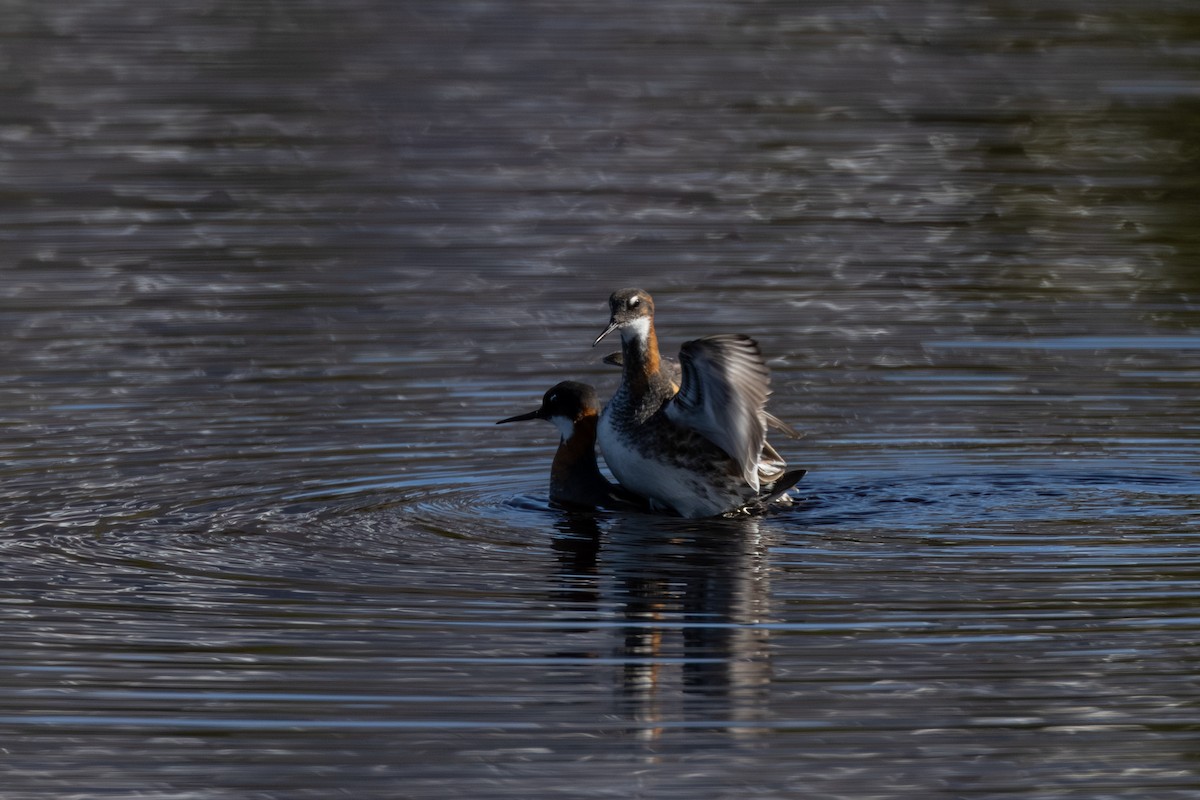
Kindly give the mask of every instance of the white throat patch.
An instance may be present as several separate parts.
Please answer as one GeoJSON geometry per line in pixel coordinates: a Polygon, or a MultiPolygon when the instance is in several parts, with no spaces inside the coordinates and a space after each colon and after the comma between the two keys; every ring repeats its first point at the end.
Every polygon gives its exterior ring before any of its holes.
{"type": "Polygon", "coordinates": [[[554,415],[550,419],[559,431],[563,441],[569,440],[574,431],[574,428],[572,420],[564,416],[554,415]]]}
{"type": "Polygon", "coordinates": [[[644,339],[649,336],[650,324],[650,317],[640,317],[621,328],[622,340],[627,342],[636,339],[644,339]]]}

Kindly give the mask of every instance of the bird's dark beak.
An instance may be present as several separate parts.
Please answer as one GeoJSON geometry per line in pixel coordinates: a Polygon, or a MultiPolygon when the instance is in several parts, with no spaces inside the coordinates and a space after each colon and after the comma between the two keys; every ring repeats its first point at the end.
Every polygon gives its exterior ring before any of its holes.
{"type": "Polygon", "coordinates": [[[620,327],[619,323],[614,319],[610,319],[610,323],[603,333],[597,338],[593,344],[593,347],[615,330],[620,327]]]}
{"type": "Polygon", "coordinates": [[[495,424],[501,424],[520,421],[525,421],[529,420],[546,418],[541,408],[539,409],[528,413],[510,417],[499,421],[495,424]]]}

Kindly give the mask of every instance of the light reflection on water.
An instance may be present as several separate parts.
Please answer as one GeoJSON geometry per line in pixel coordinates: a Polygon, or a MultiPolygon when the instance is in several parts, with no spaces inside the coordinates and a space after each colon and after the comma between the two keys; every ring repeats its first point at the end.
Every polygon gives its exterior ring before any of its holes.
{"type": "Polygon", "coordinates": [[[1037,11],[986,3],[844,7],[810,3],[522,4],[353,3],[14,5],[0,82],[0,297],[0,529],[5,796],[356,797],[1190,796],[1199,784],[1193,748],[1200,511],[1196,233],[1197,30],[1188,6],[1163,0],[1134,8],[1068,2],[1037,11]],[[560,514],[545,500],[552,427],[495,428],[568,376],[611,390],[618,376],[589,345],[603,327],[608,292],[633,283],[654,292],[665,349],[695,335],[736,330],[758,336],[774,370],[773,411],[807,433],[780,449],[808,473],[792,507],[754,520],[690,522],[641,516],[560,514]]]}

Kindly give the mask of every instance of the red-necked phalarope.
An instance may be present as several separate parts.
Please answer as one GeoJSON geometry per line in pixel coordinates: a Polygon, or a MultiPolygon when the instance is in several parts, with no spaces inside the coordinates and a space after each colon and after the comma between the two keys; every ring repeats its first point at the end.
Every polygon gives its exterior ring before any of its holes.
{"type": "Polygon", "coordinates": [[[568,507],[648,510],[648,503],[639,496],[609,482],[600,472],[596,458],[596,433],[600,407],[596,392],[590,385],[573,381],[563,381],[545,392],[541,407],[534,411],[500,420],[497,424],[536,419],[548,420],[554,423],[562,437],[552,463],[550,486],[550,501],[568,507]]]}
{"type": "Polygon", "coordinates": [[[716,335],[685,342],[680,351],[681,377],[677,387],[663,368],[654,327],[652,298],[643,290],[630,288],[617,291],[609,298],[610,323],[595,343],[619,329],[622,340],[622,382],[601,416],[597,434],[606,463],[624,487],[648,498],[654,508],[667,508],[685,517],[706,517],[761,506],[786,496],[786,491],[802,477],[805,470],[786,471],[786,462],[765,442],[765,403],[769,393],[769,373],[754,339],[738,334],[716,335]]]}

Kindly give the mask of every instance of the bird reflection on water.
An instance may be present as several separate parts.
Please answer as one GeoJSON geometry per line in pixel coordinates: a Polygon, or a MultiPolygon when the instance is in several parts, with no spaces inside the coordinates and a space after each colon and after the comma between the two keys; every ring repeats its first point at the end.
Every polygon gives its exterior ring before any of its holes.
{"type": "Polygon", "coordinates": [[[608,518],[584,513],[563,513],[554,525],[561,534],[552,543],[559,560],[559,589],[554,599],[576,603],[582,619],[605,607],[624,624],[612,641],[612,652],[593,654],[617,663],[615,712],[632,723],[642,739],[659,738],[668,719],[748,735],[754,728],[741,725],[765,718],[770,677],[769,629],[762,624],[770,618],[768,544],[758,518],[744,517],[692,522],[646,515],[626,514],[608,518]]]}

